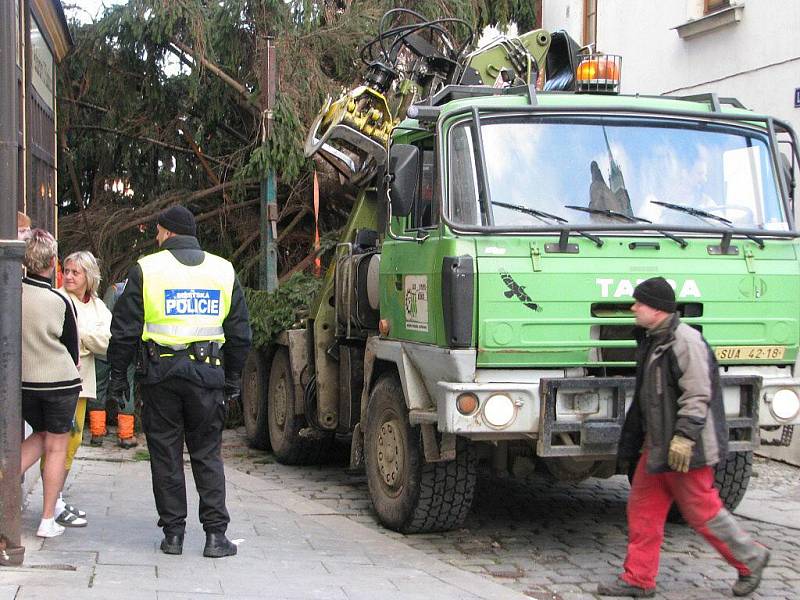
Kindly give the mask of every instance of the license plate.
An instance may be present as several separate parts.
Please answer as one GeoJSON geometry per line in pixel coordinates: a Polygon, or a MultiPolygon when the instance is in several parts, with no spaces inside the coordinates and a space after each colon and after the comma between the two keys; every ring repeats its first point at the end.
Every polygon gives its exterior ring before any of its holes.
{"type": "Polygon", "coordinates": [[[715,348],[715,355],[718,360],[772,360],[784,358],[785,350],[785,346],[725,346],[715,348]]]}

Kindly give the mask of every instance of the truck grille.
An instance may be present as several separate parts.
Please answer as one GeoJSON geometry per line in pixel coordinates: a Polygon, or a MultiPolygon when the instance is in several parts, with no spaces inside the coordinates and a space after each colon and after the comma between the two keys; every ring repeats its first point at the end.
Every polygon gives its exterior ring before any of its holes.
{"type": "MultiPolygon", "coordinates": [[[[634,324],[601,324],[591,326],[590,338],[602,341],[634,341],[634,324]]],[[[622,318],[631,316],[630,308],[632,303],[593,303],[591,307],[591,316],[599,319],[622,318]]],[[[617,347],[611,348],[599,347],[596,354],[598,362],[631,362],[635,360],[635,347],[617,347]]],[[[703,313],[703,305],[699,303],[685,303],[677,305],[677,311],[681,318],[686,317],[701,317],[703,313]]],[[[697,329],[702,333],[702,325],[692,324],[691,326],[697,329]]]]}

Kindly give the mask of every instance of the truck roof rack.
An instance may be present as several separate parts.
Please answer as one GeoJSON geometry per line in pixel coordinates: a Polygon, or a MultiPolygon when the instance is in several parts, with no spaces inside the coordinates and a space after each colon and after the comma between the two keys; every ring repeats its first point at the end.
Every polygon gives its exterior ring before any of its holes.
{"type": "Polygon", "coordinates": [[[499,88],[483,85],[455,85],[447,85],[431,97],[427,103],[431,106],[440,106],[448,102],[455,100],[477,97],[483,97],[505,95],[514,95],[523,94],[527,95],[530,105],[537,105],[535,87],[531,85],[524,85],[509,87],[499,88]]]}
{"type": "Polygon", "coordinates": [[[718,113],[722,111],[722,105],[728,105],[736,108],[748,110],[738,99],[730,97],[720,97],[715,93],[702,93],[683,96],[669,96],[667,97],[683,100],[707,103],[713,112],[718,113]]]}

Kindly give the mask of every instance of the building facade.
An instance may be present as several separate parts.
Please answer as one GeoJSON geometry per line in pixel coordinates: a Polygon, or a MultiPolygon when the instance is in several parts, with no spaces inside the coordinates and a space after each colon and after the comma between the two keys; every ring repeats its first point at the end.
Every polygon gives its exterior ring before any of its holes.
{"type": "Polygon", "coordinates": [[[59,0],[14,0],[16,6],[17,26],[17,50],[16,63],[19,116],[18,121],[18,155],[17,208],[30,216],[34,227],[42,227],[57,235],[58,202],[57,195],[57,140],[56,125],[57,119],[56,66],[70,50],[72,43],[62,5],[59,0]]]}

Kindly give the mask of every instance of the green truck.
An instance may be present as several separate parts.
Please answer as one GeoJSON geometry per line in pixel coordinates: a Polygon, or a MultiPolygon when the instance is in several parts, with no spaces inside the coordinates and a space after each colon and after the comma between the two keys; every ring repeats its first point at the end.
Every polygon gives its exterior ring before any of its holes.
{"type": "Polygon", "coordinates": [[[745,110],[738,102],[711,94],[686,98],[619,95],[620,57],[586,54],[561,32],[538,31],[468,54],[454,44],[436,44],[439,32],[421,18],[400,14],[406,21],[381,31],[368,54],[365,84],[325,106],[309,134],[307,153],[321,152],[362,186],[311,316],[280,335],[274,346],[251,355],[246,368],[243,393],[246,430],[254,446],[271,447],[279,461],[291,465],[323,459],[335,434],[351,436],[351,469],[365,469],[374,510],[384,526],[406,533],[458,528],[470,510],[479,463],[501,474],[540,471],[556,479],[576,481],[626,472],[616,459],[616,448],[634,382],[632,290],[640,280],[661,274],[674,285],[680,317],[707,337],[719,361],[731,442],[729,456],[717,469],[717,483],[726,506],[735,507],[746,491],[753,457],[764,431],[775,444],[787,444],[800,417],[800,246],[793,213],[798,144],[789,124],[745,110]]]}

